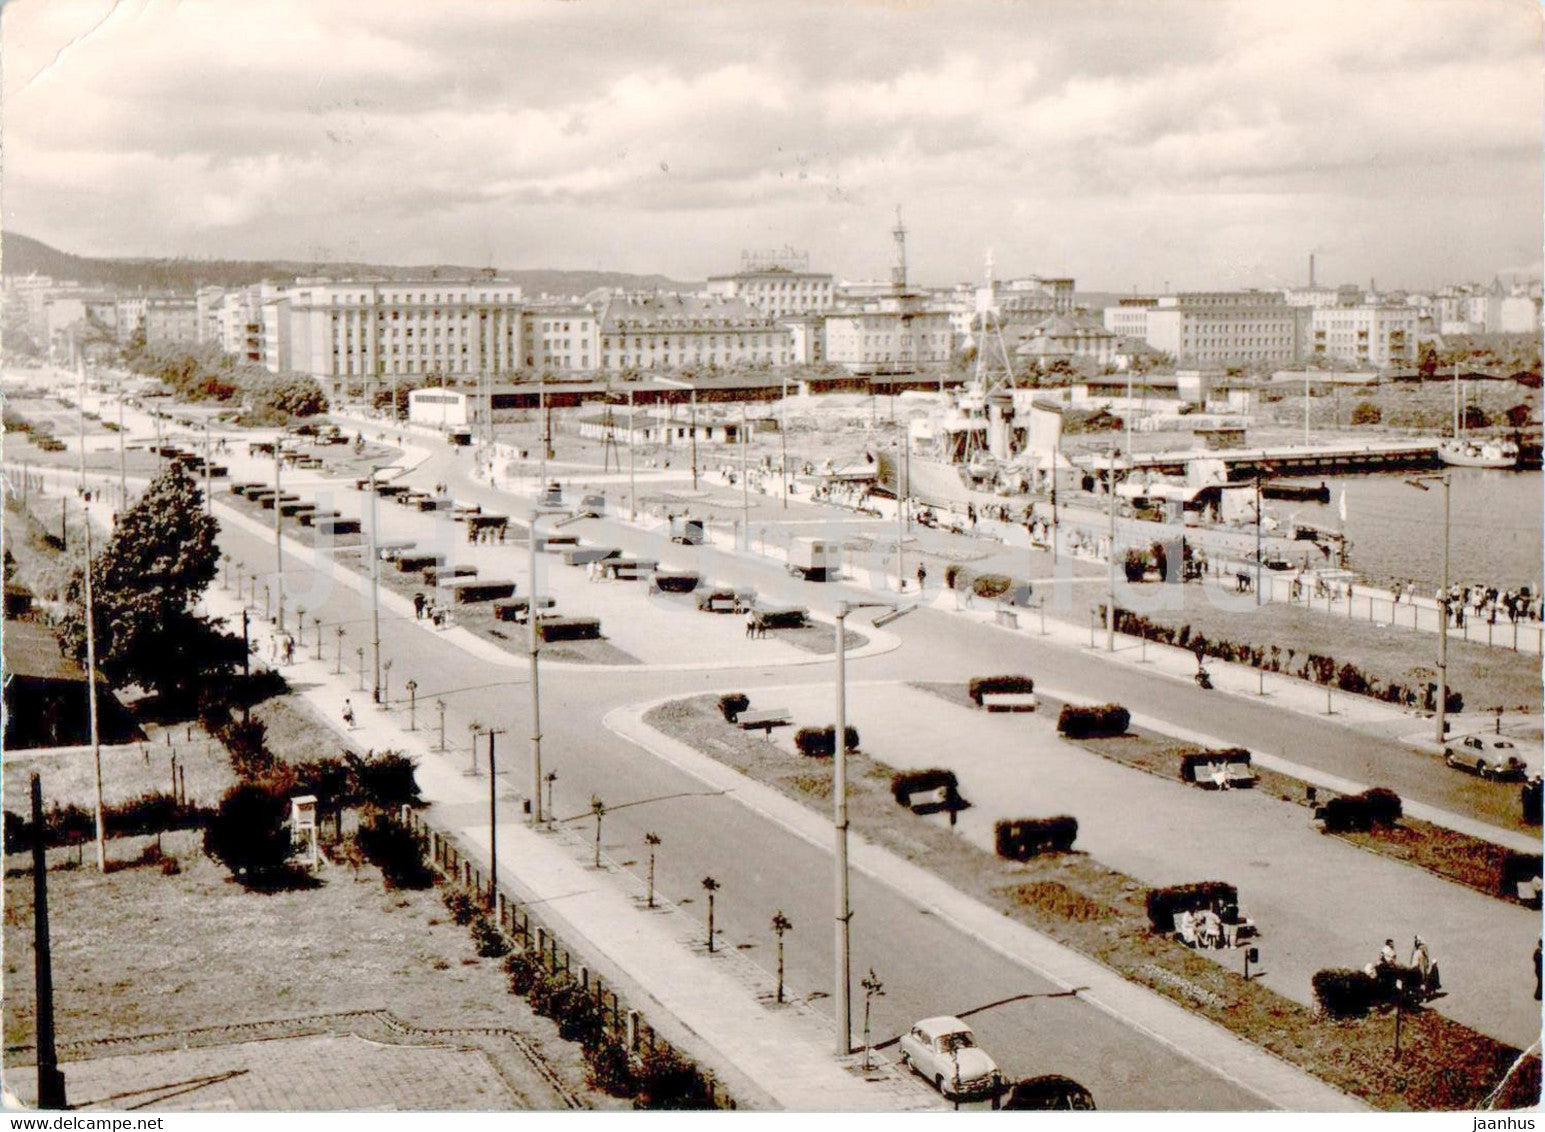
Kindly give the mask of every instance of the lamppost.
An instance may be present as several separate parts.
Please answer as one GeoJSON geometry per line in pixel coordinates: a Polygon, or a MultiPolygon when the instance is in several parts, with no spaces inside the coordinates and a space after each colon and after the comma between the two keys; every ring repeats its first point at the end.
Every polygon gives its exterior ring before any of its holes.
{"type": "Polygon", "coordinates": [[[409,713],[410,717],[409,728],[410,731],[416,731],[416,692],[418,685],[415,679],[410,678],[405,685],[409,698],[409,713]]]}
{"type": "Polygon", "coordinates": [[[649,851],[648,879],[646,906],[652,909],[655,905],[655,874],[656,852],[658,847],[661,843],[661,839],[655,832],[646,832],[644,839],[649,851]]]}
{"type": "Polygon", "coordinates": [[[498,857],[496,812],[497,790],[496,759],[495,747],[497,735],[506,732],[502,727],[487,730],[489,741],[489,832],[490,858],[489,907],[497,913],[497,873],[498,857]]]}
{"type": "Polygon", "coordinates": [[[863,1067],[867,1072],[871,1067],[871,1037],[870,1020],[872,999],[884,995],[883,984],[871,967],[866,977],[861,981],[865,994],[863,1032],[864,1038],[864,1052],[863,1067]]]}
{"type": "Polygon", "coordinates": [[[90,515],[88,510],[84,512],[85,544],[84,591],[86,639],[88,667],[88,710],[90,739],[92,750],[94,774],[95,821],[96,852],[99,871],[106,872],[103,796],[98,720],[97,674],[94,629],[95,610],[92,576],[92,536],[90,515]]]}
{"type": "Polygon", "coordinates": [[[476,739],[483,731],[482,725],[478,722],[474,721],[468,724],[469,736],[469,746],[470,760],[467,772],[468,776],[477,776],[479,773],[476,762],[476,739]]]}
{"type": "Polygon", "coordinates": [[[389,692],[389,675],[392,664],[392,660],[388,659],[382,663],[382,683],[378,701],[384,707],[389,708],[390,701],[389,692]]]}
{"type": "Polygon", "coordinates": [[[1116,528],[1115,524],[1116,510],[1116,483],[1115,479],[1117,450],[1113,442],[1110,455],[1107,478],[1108,500],[1108,590],[1106,614],[1106,652],[1115,652],[1115,595],[1116,573],[1116,528]]]}
{"type": "Polygon", "coordinates": [[[537,506],[531,511],[528,528],[528,564],[529,590],[527,611],[530,699],[531,715],[530,752],[530,789],[532,825],[540,825],[542,821],[542,783],[539,669],[539,655],[540,643],[538,631],[539,595],[537,591],[537,527],[541,518],[550,513],[537,506]]]}
{"type": "Polygon", "coordinates": [[[356,648],[356,653],[359,672],[359,679],[358,690],[362,693],[365,689],[365,671],[364,648],[361,646],[356,648]]]}
{"type": "Polygon", "coordinates": [[[275,564],[276,564],[275,577],[277,613],[277,627],[281,634],[284,630],[284,585],[282,539],[282,488],[281,484],[282,444],[282,433],[275,436],[274,447],[275,489],[274,510],[275,564]]]}
{"type": "Polygon", "coordinates": [[[375,674],[373,697],[379,702],[381,695],[381,672],[379,603],[380,585],[380,560],[378,542],[378,529],[379,517],[376,475],[393,464],[372,465],[369,476],[370,518],[371,598],[372,645],[375,674]]]}
{"type": "Polygon", "coordinates": [[[1443,541],[1441,583],[1438,604],[1439,625],[1438,629],[1437,690],[1435,705],[1435,741],[1441,745],[1446,742],[1448,685],[1447,680],[1447,650],[1450,613],[1450,545],[1451,519],[1451,473],[1444,471],[1441,475],[1410,478],[1406,483],[1423,491],[1429,490],[1426,481],[1436,480],[1443,487],[1443,541]]]}
{"type": "Polygon", "coordinates": [[[343,642],[345,631],[342,626],[335,627],[335,637],[337,649],[336,654],[335,675],[341,675],[342,670],[343,642]]]}
{"type": "Polygon", "coordinates": [[[597,795],[593,794],[590,800],[591,811],[595,820],[593,866],[597,869],[601,868],[600,861],[602,822],[607,811],[603,800],[597,795]]]}
{"type": "Polygon", "coordinates": [[[556,771],[548,771],[544,777],[547,789],[547,817],[550,825],[554,810],[553,797],[554,785],[558,777],[556,771]]]}
{"type": "Polygon", "coordinates": [[[715,951],[714,937],[715,933],[714,920],[715,905],[714,895],[722,885],[711,875],[705,877],[702,882],[702,886],[708,895],[707,949],[711,953],[715,951]]]}
{"type": "Polygon", "coordinates": [[[777,938],[777,977],[776,1002],[780,1004],[784,1001],[784,992],[785,988],[784,979],[785,970],[784,953],[784,934],[792,928],[792,923],[780,909],[774,915],[771,922],[772,929],[777,938]]]}

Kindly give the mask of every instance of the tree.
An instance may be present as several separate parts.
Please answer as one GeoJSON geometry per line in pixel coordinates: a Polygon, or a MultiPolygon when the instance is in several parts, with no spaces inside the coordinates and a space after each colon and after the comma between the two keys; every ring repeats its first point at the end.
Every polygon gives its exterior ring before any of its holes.
{"type": "Polygon", "coordinates": [[[206,852],[224,865],[239,879],[250,886],[285,869],[293,852],[291,834],[286,824],[289,808],[288,800],[268,783],[245,782],[229,788],[205,830],[204,847],[206,852]]]}
{"type": "Polygon", "coordinates": [[[1472,404],[1466,406],[1463,413],[1463,428],[1467,430],[1474,430],[1488,428],[1491,424],[1490,416],[1479,406],[1472,404]]]}
{"type": "Polygon", "coordinates": [[[1526,404],[1518,404],[1507,409],[1505,415],[1508,426],[1515,429],[1521,429],[1528,425],[1531,414],[1530,407],[1526,404]]]}
{"type": "MultiPolygon", "coordinates": [[[[130,509],[122,514],[107,544],[91,564],[96,612],[96,650],[99,669],[116,683],[134,683],[173,702],[192,702],[198,688],[223,680],[242,659],[240,640],[220,630],[213,619],[199,616],[194,607],[218,571],[217,522],[203,511],[203,494],[180,462],[174,462],[130,509]]],[[[65,651],[79,660],[85,660],[85,623],[82,599],[83,576],[78,570],[67,585],[66,604],[69,610],[59,628],[65,651]]]]}
{"type": "Polygon", "coordinates": [[[1356,425],[1375,425],[1380,423],[1382,419],[1382,413],[1378,406],[1367,400],[1359,402],[1354,408],[1351,417],[1351,424],[1356,425]]]}
{"type": "Polygon", "coordinates": [[[1436,375],[1439,365],[1439,358],[1435,348],[1430,342],[1423,345],[1419,356],[1417,367],[1418,377],[1423,381],[1430,380],[1436,375]]]}

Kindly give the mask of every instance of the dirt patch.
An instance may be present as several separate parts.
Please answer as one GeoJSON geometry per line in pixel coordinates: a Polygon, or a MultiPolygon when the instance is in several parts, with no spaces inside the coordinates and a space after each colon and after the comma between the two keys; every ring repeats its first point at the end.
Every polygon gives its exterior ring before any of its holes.
{"type": "MultiPolygon", "coordinates": [[[[1385,1110],[1422,1110],[1475,1108],[1503,1079],[1520,1052],[1429,1010],[1406,1011],[1402,1024],[1411,1042],[1399,1063],[1389,1057],[1393,1019],[1384,1013],[1345,1023],[1319,1019],[1311,1010],[1149,929],[1145,906],[1147,886],[1078,852],[1042,856],[1023,863],[1001,861],[951,832],[944,817],[922,818],[896,805],[888,787],[892,768],[860,752],[849,757],[849,818],[861,835],[1013,918],[1159,992],[1343,1090],[1385,1110]]],[[[831,762],[803,759],[724,723],[713,694],[662,703],[645,715],[645,722],[823,814],[830,803],[831,762]]],[[[1538,1096],[1538,1057],[1528,1061],[1529,1095],[1538,1096]]]]}
{"type": "MultiPolygon", "coordinates": [[[[163,850],[178,860],[183,871],[170,877],[153,867],[119,869],[104,877],[89,868],[58,867],[73,859],[73,849],[51,853],[49,883],[58,1036],[64,1042],[384,1008],[411,1025],[423,1027],[498,1026],[523,1033],[570,1090],[600,1107],[617,1104],[586,1089],[584,1062],[577,1047],[558,1038],[552,1022],[532,1014],[524,1000],[508,993],[498,960],[478,959],[466,929],[452,925],[437,889],[387,892],[373,867],[337,865],[324,870],[319,888],[258,895],[230,882],[225,870],[203,856],[196,832],[162,835],[163,850]]],[[[28,859],[10,856],[6,861],[4,1023],[7,1065],[30,1063],[34,1021],[31,886],[25,879],[28,859]]],[[[521,1090],[539,1107],[559,1107],[555,1095],[533,1073],[521,1090]]],[[[114,841],[115,856],[133,857],[137,838],[114,841]]]]}

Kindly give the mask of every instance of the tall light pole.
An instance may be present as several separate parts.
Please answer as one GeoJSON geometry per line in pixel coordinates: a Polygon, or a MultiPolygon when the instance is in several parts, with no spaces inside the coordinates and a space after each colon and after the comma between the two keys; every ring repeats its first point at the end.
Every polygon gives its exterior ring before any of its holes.
{"type": "Polygon", "coordinates": [[[276,563],[275,580],[277,613],[276,618],[276,625],[279,632],[284,632],[284,588],[282,538],[282,494],[281,478],[282,456],[282,433],[276,436],[274,444],[275,492],[274,503],[274,528],[276,563]]]}
{"type": "Polygon", "coordinates": [[[99,871],[106,872],[102,776],[98,721],[97,674],[94,628],[95,613],[92,574],[92,542],[89,509],[84,512],[85,540],[85,553],[84,588],[88,677],[88,711],[94,775],[96,852],[99,871]]]}
{"type": "Polygon", "coordinates": [[[378,703],[380,699],[380,671],[381,667],[379,615],[379,575],[380,559],[378,547],[378,495],[376,477],[383,466],[372,466],[369,477],[371,584],[371,607],[373,662],[375,674],[373,700],[378,703]]]}
{"type": "Polygon", "coordinates": [[[86,375],[86,364],[83,354],[79,361],[79,402],[78,406],[79,450],[78,460],[79,468],[79,483],[80,491],[84,494],[86,482],[85,469],[86,432],[85,425],[85,399],[87,386],[86,375]]]}
{"type": "Polygon", "coordinates": [[[749,488],[748,465],[749,439],[748,419],[746,405],[742,401],[741,410],[741,469],[743,518],[742,523],[742,532],[746,549],[750,549],[749,526],[749,488]]]}
{"type": "Polygon", "coordinates": [[[548,436],[545,394],[545,371],[538,374],[539,390],[538,413],[539,418],[540,462],[538,493],[538,500],[542,499],[547,487],[547,470],[548,436]]]}
{"type": "Polygon", "coordinates": [[[127,497],[126,470],[126,455],[124,421],[124,395],[120,388],[118,403],[118,439],[120,471],[120,486],[121,508],[126,510],[128,506],[127,497]]]}
{"type": "Polygon", "coordinates": [[[1115,520],[1116,514],[1115,493],[1116,447],[1113,442],[1110,455],[1107,478],[1108,498],[1108,596],[1106,614],[1106,636],[1107,652],[1114,652],[1114,644],[1116,565],[1116,529],[1115,520]]]}
{"type": "Polygon", "coordinates": [[[780,403],[780,431],[781,451],[780,478],[782,486],[782,508],[787,511],[789,499],[788,458],[787,441],[787,416],[788,382],[787,372],[782,373],[782,397],[780,403]]]}
{"type": "Polygon", "coordinates": [[[850,965],[851,957],[848,855],[848,819],[846,787],[845,628],[845,619],[849,611],[848,602],[838,601],[835,612],[835,670],[836,674],[833,793],[835,845],[835,1021],[837,1029],[837,1054],[843,1058],[851,1053],[851,1034],[850,965]]]}
{"type": "Polygon", "coordinates": [[[528,565],[529,581],[528,604],[528,638],[531,729],[530,738],[530,789],[532,825],[539,825],[542,820],[542,781],[539,673],[539,655],[537,571],[537,525],[543,513],[539,507],[534,507],[530,517],[528,531],[528,565]]]}
{"type": "Polygon", "coordinates": [[[489,891],[488,895],[489,907],[497,913],[498,909],[497,901],[498,885],[497,874],[498,854],[496,810],[497,793],[495,743],[497,735],[504,732],[504,728],[492,728],[487,731],[489,742],[489,834],[490,854],[489,891]]]}
{"type": "Polygon", "coordinates": [[[630,521],[637,521],[635,462],[636,428],[634,398],[634,391],[630,388],[627,393],[628,403],[629,485],[630,521]]]}
{"type": "MultiPolygon", "coordinates": [[[[204,457],[205,507],[206,515],[212,514],[212,484],[211,461],[212,455],[209,425],[207,420],[203,423],[204,439],[204,457]]],[[[279,504],[276,499],[276,512],[279,504]]]]}
{"type": "Polygon", "coordinates": [[[695,385],[690,388],[690,419],[689,423],[692,476],[692,484],[694,492],[698,490],[698,471],[696,421],[696,391],[695,385]]]}
{"type": "Polygon", "coordinates": [[[1408,479],[1407,483],[1423,491],[1428,489],[1423,479],[1436,479],[1443,487],[1443,542],[1441,584],[1437,605],[1437,611],[1440,621],[1438,632],[1437,686],[1435,708],[1435,741],[1441,745],[1446,742],[1447,720],[1447,655],[1450,591],[1451,473],[1446,471],[1440,475],[1408,479]]]}
{"type": "Polygon", "coordinates": [[[1262,585],[1263,523],[1262,482],[1260,469],[1256,468],[1255,480],[1256,523],[1255,542],[1255,556],[1256,560],[1255,577],[1255,604],[1259,606],[1263,600],[1261,589],[1262,585]]]}

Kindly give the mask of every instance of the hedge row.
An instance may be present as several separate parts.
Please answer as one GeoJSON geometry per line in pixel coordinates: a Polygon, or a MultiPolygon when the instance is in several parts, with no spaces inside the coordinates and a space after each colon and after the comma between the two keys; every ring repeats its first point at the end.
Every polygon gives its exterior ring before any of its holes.
{"type": "Polygon", "coordinates": [[[360,826],[355,839],[365,857],[379,868],[387,889],[421,889],[430,887],[435,879],[433,873],[426,863],[424,840],[393,814],[376,813],[360,826]]]}
{"type": "Polygon", "coordinates": [[[974,596],[986,599],[996,599],[1022,587],[1028,587],[1029,583],[1002,573],[986,573],[978,574],[959,564],[946,565],[944,577],[946,586],[952,590],[961,591],[968,589],[974,596]]]}
{"type": "Polygon", "coordinates": [[[726,722],[733,724],[737,721],[739,715],[747,710],[750,705],[749,697],[742,693],[733,693],[719,696],[718,707],[726,722]]]}
{"type": "Polygon", "coordinates": [[[1398,794],[1386,788],[1374,787],[1356,795],[1333,798],[1315,810],[1315,818],[1322,821],[1327,832],[1366,832],[1377,826],[1393,826],[1403,814],[1402,801],[1398,794]]]}
{"type": "MultiPolygon", "coordinates": [[[[103,806],[104,833],[109,837],[137,836],[201,826],[208,820],[210,810],[180,803],[171,793],[149,792],[120,803],[103,806]]],[[[95,818],[93,810],[73,804],[61,807],[56,804],[44,812],[42,823],[45,848],[82,843],[95,838],[95,818]]],[[[27,816],[7,810],[4,816],[4,853],[30,852],[37,832],[27,816]]]]}
{"type": "Polygon", "coordinates": [[[1370,1011],[1378,997],[1378,983],[1376,978],[1361,970],[1345,968],[1332,968],[1319,970],[1312,977],[1311,982],[1315,1003],[1327,1015],[1334,1018],[1362,1017],[1370,1011]]]}
{"type": "MultiPolygon", "coordinates": [[[[805,727],[796,732],[794,739],[796,747],[802,756],[827,758],[835,755],[835,726],[829,725],[823,728],[805,727]]],[[[859,750],[859,737],[856,728],[850,725],[845,728],[846,748],[849,752],[859,750]]]]}
{"type": "Polygon", "coordinates": [[[1062,707],[1057,726],[1060,733],[1075,739],[1123,735],[1130,725],[1130,713],[1121,705],[1112,703],[1090,707],[1081,707],[1069,704],[1062,707]]]}
{"type": "Polygon", "coordinates": [[[1207,908],[1230,904],[1237,906],[1238,895],[1236,886],[1220,881],[1205,881],[1152,889],[1146,895],[1146,910],[1153,930],[1166,933],[1173,931],[1174,916],[1189,910],[1194,913],[1207,908]]]}
{"type": "MultiPolygon", "coordinates": [[[[1193,630],[1189,623],[1178,627],[1156,623],[1143,616],[1118,607],[1115,616],[1115,627],[1118,632],[1182,648],[1227,662],[1244,664],[1266,671],[1288,674],[1324,686],[1332,686],[1350,694],[1365,695],[1387,702],[1433,710],[1436,696],[1436,684],[1417,687],[1394,681],[1386,682],[1352,663],[1337,664],[1334,657],[1314,653],[1298,654],[1296,649],[1246,644],[1225,639],[1213,639],[1193,630]]],[[[1464,699],[1462,693],[1449,688],[1447,699],[1449,713],[1463,711],[1464,699]]],[[[1101,620],[1106,614],[1102,604],[1098,610],[1101,620]]]]}
{"type": "Polygon", "coordinates": [[[911,795],[944,789],[952,794],[958,789],[958,781],[955,772],[937,767],[923,770],[899,772],[892,777],[891,788],[893,796],[899,805],[910,805],[909,799],[911,795]]]}
{"type": "Polygon", "coordinates": [[[1529,824],[1538,825],[1542,824],[1542,784],[1540,780],[1536,779],[1525,783],[1521,789],[1520,798],[1521,802],[1522,820],[1529,824]]]}
{"type": "Polygon", "coordinates": [[[999,676],[971,678],[968,685],[968,694],[978,707],[982,706],[983,696],[990,694],[1030,694],[1034,692],[1034,680],[1027,676],[1006,675],[999,676]]]}
{"type": "Polygon", "coordinates": [[[994,826],[996,855],[1010,860],[1023,861],[1044,853],[1069,851],[1076,839],[1078,827],[1077,820],[1069,815],[1049,818],[999,821],[994,826]]]}

